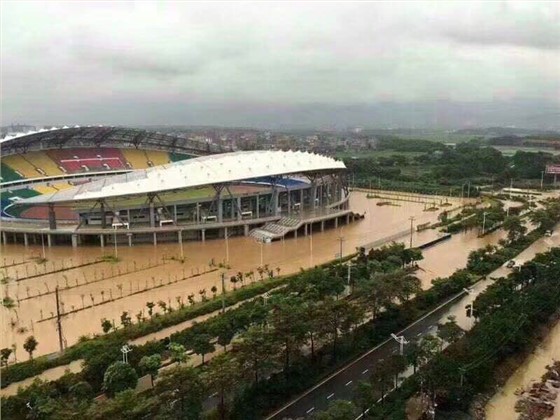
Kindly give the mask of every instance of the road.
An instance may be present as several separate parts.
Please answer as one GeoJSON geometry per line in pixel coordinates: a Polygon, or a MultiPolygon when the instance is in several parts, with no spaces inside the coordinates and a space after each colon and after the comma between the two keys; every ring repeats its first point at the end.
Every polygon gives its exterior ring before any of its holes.
{"type": "MultiPolygon", "coordinates": [[[[326,409],[331,401],[338,399],[351,400],[357,383],[362,380],[367,380],[378,363],[399,351],[399,344],[392,338],[380,344],[305,392],[269,416],[266,420],[294,419],[308,417],[315,413],[326,409]]],[[[403,335],[409,341],[421,338],[437,331],[437,324],[445,322],[448,316],[455,316],[459,325],[465,330],[469,330],[473,325],[472,319],[466,317],[465,306],[473,302],[478,294],[482,292],[493,282],[493,278],[501,277],[508,274],[509,270],[504,267],[500,267],[484,279],[473,286],[468,294],[465,290],[455,296],[431,312],[396,334],[403,335]]],[[[519,255],[515,260],[522,261],[527,261],[533,258],[535,254],[546,251],[549,247],[560,245],[560,227],[557,226],[552,237],[539,239],[519,255]]]]}

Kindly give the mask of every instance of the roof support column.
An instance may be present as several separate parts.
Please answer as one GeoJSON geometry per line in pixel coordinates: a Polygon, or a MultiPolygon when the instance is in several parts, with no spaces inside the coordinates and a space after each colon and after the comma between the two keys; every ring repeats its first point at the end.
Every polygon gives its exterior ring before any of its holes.
{"type": "Polygon", "coordinates": [[[260,208],[259,202],[260,196],[257,192],[256,199],[256,218],[258,219],[260,216],[260,208]]]}
{"type": "Polygon", "coordinates": [[[149,213],[150,227],[155,227],[155,208],[154,204],[152,200],[150,200],[149,207],[149,213]]]}
{"type": "Polygon", "coordinates": [[[49,225],[49,229],[54,230],[56,230],[57,226],[56,219],[56,215],[54,210],[54,206],[53,204],[49,204],[48,207],[48,215],[49,225]]]}
{"type": "Polygon", "coordinates": [[[102,229],[105,229],[106,227],[106,218],[105,207],[105,203],[102,201],[100,201],[100,207],[101,221],[101,225],[102,229]]]}

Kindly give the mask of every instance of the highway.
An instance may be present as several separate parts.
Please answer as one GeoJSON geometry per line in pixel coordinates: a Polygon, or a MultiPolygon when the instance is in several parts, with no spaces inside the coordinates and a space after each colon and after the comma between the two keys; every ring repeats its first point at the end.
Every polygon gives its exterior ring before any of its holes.
{"type": "MultiPolygon", "coordinates": [[[[325,410],[331,401],[338,399],[352,400],[356,384],[362,380],[368,380],[377,363],[399,351],[399,344],[391,337],[363,355],[337,371],[278,410],[267,417],[267,420],[273,420],[305,418],[319,411],[325,410]]],[[[484,279],[472,286],[470,290],[461,292],[401,331],[395,333],[399,336],[403,335],[408,341],[417,340],[428,334],[436,333],[438,323],[444,323],[448,316],[455,315],[458,323],[463,329],[468,330],[473,327],[473,320],[466,317],[465,306],[473,302],[478,294],[485,290],[493,281],[492,279],[507,275],[510,270],[504,267],[500,267],[484,279]]],[[[538,240],[516,257],[516,261],[524,262],[533,258],[535,254],[546,251],[552,246],[560,245],[559,227],[557,226],[552,237],[542,238],[538,240]]]]}

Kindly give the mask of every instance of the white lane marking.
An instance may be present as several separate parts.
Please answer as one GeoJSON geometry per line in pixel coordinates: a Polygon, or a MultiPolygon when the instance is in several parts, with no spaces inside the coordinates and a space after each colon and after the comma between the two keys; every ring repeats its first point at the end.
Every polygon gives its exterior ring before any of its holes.
{"type": "Polygon", "coordinates": [[[306,411],[306,415],[307,414],[311,413],[314,409],[314,407],[310,408],[310,409],[306,411]]]}
{"type": "Polygon", "coordinates": [[[217,396],[218,394],[218,392],[214,392],[216,393],[211,394],[209,398],[213,398],[217,396]]]}
{"type": "Polygon", "coordinates": [[[351,380],[344,385],[346,386],[350,385],[353,381],[351,380]]]}
{"type": "Polygon", "coordinates": [[[418,336],[422,335],[422,332],[420,332],[416,335],[418,336]]]}
{"type": "Polygon", "coordinates": [[[334,395],[334,393],[332,393],[326,397],[328,398],[326,399],[329,399],[333,397],[334,395]]]}
{"type": "Polygon", "coordinates": [[[362,374],[366,374],[369,370],[370,369],[365,369],[362,373],[362,374]]]}

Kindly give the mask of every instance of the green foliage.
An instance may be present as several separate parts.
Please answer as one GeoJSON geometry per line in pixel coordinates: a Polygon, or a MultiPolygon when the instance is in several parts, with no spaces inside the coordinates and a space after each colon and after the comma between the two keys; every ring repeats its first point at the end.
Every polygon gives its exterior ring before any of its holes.
{"type": "Polygon", "coordinates": [[[352,402],[343,400],[336,400],[330,403],[328,408],[324,411],[313,415],[313,420],[344,420],[355,419],[357,410],[352,402]]]}
{"type": "Polygon", "coordinates": [[[29,352],[29,357],[32,361],[33,357],[33,353],[36,349],[39,343],[37,341],[34,336],[29,336],[26,340],[23,345],[23,347],[28,354],[29,352]]]}
{"type": "Polygon", "coordinates": [[[153,379],[158,375],[159,369],[161,365],[162,360],[160,354],[154,354],[150,356],[143,356],[140,361],[138,365],[139,369],[142,374],[147,374],[151,375],[152,381],[153,386],[153,379]]]}
{"type": "Polygon", "coordinates": [[[138,380],[137,374],[133,367],[126,363],[119,361],[109,366],[104,375],[103,384],[103,388],[107,395],[111,396],[111,397],[118,393],[129,389],[133,389],[136,387],[138,380]]]}

